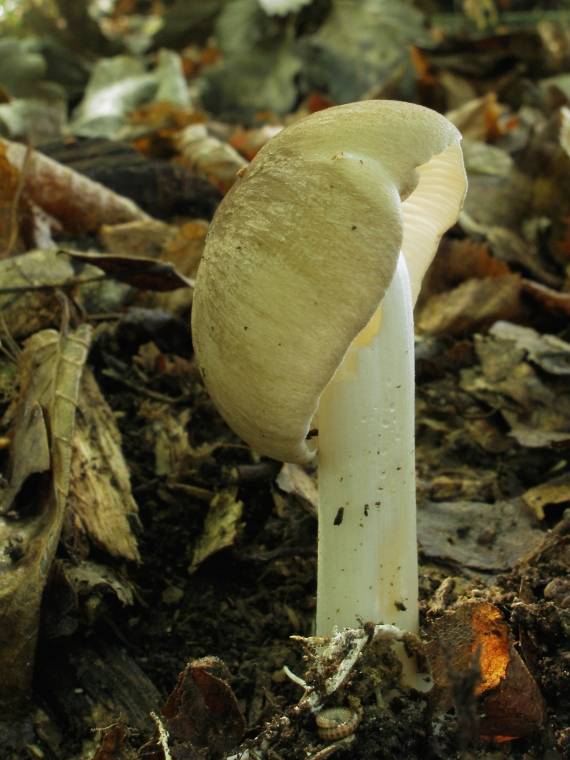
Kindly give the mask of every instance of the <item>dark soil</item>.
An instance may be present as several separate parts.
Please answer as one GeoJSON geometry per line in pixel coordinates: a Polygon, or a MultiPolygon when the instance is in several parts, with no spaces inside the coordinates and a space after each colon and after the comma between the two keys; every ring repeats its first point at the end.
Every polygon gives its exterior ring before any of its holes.
{"type": "MultiPolygon", "coordinates": [[[[289,711],[291,726],[277,738],[268,758],[324,757],[312,717],[290,711],[302,691],[283,674],[283,664],[299,675],[304,669],[301,647],[289,638],[292,634],[310,635],[314,610],[316,520],[302,499],[283,493],[274,485],[275,467],[259,467],[219,418],[195,374],[154,376],[136,392],[104,374],[105,369],[122,365],[125,380],[135,380],[130,359],[119,353],[110,341],[93,353],[99,380],[119,422],[140,513],[139,540],[143,561],[139,567],[122,568],[136,586],[136,605],[124,608],[111,598],[90,599],[78,610],[69,608],[71,637],[65,635],[61,603],[47,608],[39,656],[35,703],[37,708],[24,757],[91,758],[102,730],[119,718],[128,726],[128,746],[139,747],[153,732],[148,710],[159,710],[187,662],[211,655],[221,658],[230,670],[232,687],[245,716],[251,741],[267,722],[289,711]],[[171,396],[177,403],[161,404],[165,414],[176,416],[184,409],[193,409],[186,428],[190,445],[218,444],[187,476],[194,486],[215,492],[232,487],[244,506],[243,519],[234,545],[210,557],[189,575],[193,549],[202,531],[207,504],[156,475],[154,445],[147,418],[140,415],[141,404],[161,405],[147,394],[171,396]]],[[[428,701],[416,694],[399,694],[380,706],[374,696],[379,672],[386,668],[386,653],[368,654],[338,700],[359,698],[365,712],[354,741],[334,754],[359,759],[372,758],[543,758],[570,757],[569,704],[570,679],[567,647],[570,619],[568,581],[570,521],[557,512],[537,551],[507,574],[477,573],[450,563],[426,562],[422,568],[423,612],[434,607],[440,585],[449,578],[455,578],[444,607],[474,593],[497,604],[510,624],[520,651],[546,699],[548,718],[545,726],[528,737],[503,744],[476,741],[459,704],[445,714],[434,714],[428,701]]],[[[501,472],[501,482],[518,482],[520,474],[503,461],[480,451],[481,460],[470,464],[501,472]]],[[[426,459],[425,437],[419,434],[420,463],[426,459]]],[[[431,466],[443,470],[450,462],[443,459],[431,466]]],[[[132,757],[125,751],[109,758],[132,757]]],[[[445,384],[454,384],[453,375],[447,374],[445,384]]]]}

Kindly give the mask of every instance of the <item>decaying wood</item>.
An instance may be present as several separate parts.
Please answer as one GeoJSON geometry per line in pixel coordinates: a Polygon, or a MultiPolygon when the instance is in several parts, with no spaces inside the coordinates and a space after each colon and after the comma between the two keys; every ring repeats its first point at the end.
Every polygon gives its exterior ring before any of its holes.
{"type": "Polygon", "coordinates": [[[132,494],[129,474],[122,450],[120,434],[113,414],[101,392],[91,371],[86,369],[82,377],[79,401],[79,413],[73,443],[74,456],[71,465],[71,482],[64,531],[64,541],[72,556],[85,556],[88,552],[87,542],[115,557],[138,562],[140,558],[137,543],[131,526],[137,519],[137,505],[132,494]]]}
{"type": "MultiPolygon", "coordinates": [[[[11,412],[13,422],[11,460],[33,456],[36,448],[27,449],[31,436],[22,432],[22,426],[30,428],[30,408],[35,421],[31,428],[41,441],[46,435],[49,442],[50,470],[35,474],[36,479],[22,483],[16,495],[13,482],[11,503],[3,505],[7,513],[0,521],[0,540],[3,550],[0,572],[0,670],[2,677],[0,684],[0,702],[11,710],[17,709],[30,687],[39,622],[39,612],[43,591],[59,540],[64,517],[69,486],[74,428],[80,381],[92,332],[88,326],[83,326],[67,335],[50,330],[37,333],[27,341],[19,361],[21,388],[20,395],[11,412]],[[15,451],[15,442],[21,442],[23,450],[15,451]],[[44,429],[40,414],[46,419],[44,429]]],[[[12,467],[14,476],[18,470],[12,467]]]]}
{"type": "MultiPolygon", "coordinates": [[[[133,729],[147,735],[153,730],[149,713],[160,708],[162,699],[156,687],[133,658],[121,648],[106,641],[92,640],[90,645],[67,639],[60,643],[53,643],[49,650],[40,652],[36,680],[38,692],[47,696],[56,714],[66,716],[67,721],[81,727],[90,738],[84,744],[81,757],[89,758],[89,744],[93,753],[106,729],[122,719],[128,726],[131,734],[133,729]],[[70,681],[78,686],[73,689],[69,688],[70,681]]],[[[65,757],[64,747],[53,747],[53,757],[65,757]]],[[[115,759],[126,760],[122,754],[117,756],[109,755],[115,759]]]]}

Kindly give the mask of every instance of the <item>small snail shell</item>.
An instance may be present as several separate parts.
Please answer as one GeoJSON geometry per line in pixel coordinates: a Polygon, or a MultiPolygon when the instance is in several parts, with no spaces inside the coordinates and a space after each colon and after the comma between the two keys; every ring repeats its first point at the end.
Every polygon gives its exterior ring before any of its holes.
{"type": "Polygon", "coordinates": [[[360,721],[362,716],[361,712],[350,708],[342,707],[333,707],[322,710],[316,717],[316,722],[320,738],[325,741],[330,742],[337,741],[351,735],[356,729],[360,721]]]}

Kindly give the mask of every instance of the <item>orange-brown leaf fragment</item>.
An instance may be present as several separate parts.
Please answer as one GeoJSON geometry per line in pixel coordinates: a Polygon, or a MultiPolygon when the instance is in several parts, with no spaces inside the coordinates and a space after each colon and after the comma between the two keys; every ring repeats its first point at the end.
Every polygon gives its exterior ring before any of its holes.
{"type": "Polygon", "coordinates": [[[472,623],[474,635],[471,645],[471,654],[475,655],[479,651],[480,681],[475,690],[478,695],[497,687],[505,677],[510,660],[509,651],[510,645],[508,628],[499,610],[491,604],[484,603],[474,607],[472,611],[472,623]]]}
{"type": "Polygon", "coordinates": [[[429,629],[428,656],[435,684],[434,698],[440,711],[446,711],[453,705],[458,709],[456,684],[478,665],[479,673],[478,683],[471,681],[472,695],[463,693],[461,697],[464,706],[471,701],[476,711],[480,737],[501,742],[531,734],[542,727],[545,715],[542,696],[531,674],[517,651],[508,625],[497,606],[485,601],[460,602],[431,623],[429,629]]]}
{"type": "Polygon", "coordinates": [[[126,760],[132,753],[125,754],[126,729],[122,724],[118,723],[105,729],[99,745],[92,760],[126,760]]]}
{"type": "Polygon", "coordinates": [[[5,147],[0,141],[0,258],[3,258],[9,254],[17,235],[18,212],[17,205],[18,188],[20,181],[20,171],[11,164],[6,155],[5,147]]]}

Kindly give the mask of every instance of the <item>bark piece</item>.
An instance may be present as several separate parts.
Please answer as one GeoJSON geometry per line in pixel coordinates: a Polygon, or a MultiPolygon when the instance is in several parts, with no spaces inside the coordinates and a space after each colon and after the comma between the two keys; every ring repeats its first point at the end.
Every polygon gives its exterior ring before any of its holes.
{"type": "Polygon", "coordinates": [[[91,371],[86,369],[82,378],[78,420],[73,441],[74,454],[71,469],[71,483],[64,532],[64,541],[72,556],[86,557],[89,552],[88,544],[101,549],[114,557],[135,561],[141,560],[132,526],[137,522],[138,508],[132,494],[128,468],[122,452],[120,434],[113,414],[101,392],[91,371]]]}

